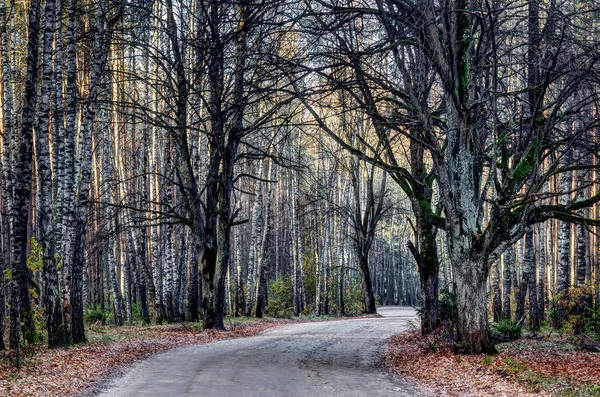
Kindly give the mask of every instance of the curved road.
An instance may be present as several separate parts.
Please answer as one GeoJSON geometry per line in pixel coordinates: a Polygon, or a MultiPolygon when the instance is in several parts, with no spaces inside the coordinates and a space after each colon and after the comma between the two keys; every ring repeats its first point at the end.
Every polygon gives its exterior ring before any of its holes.
{"type": "Polygon", "coordinates": [[[135,364],[120,377],[112,380],[100,396],[241,396],[245,397],[304,396],[403,396],[417,397],[423,395],[406,381],[390,375],[381,367],[381,355],[387,338],[408,328],[410,322],[416,322],[414,309],[399,307],[382,307],[377,310],[384,317],[292,324],[269,330],[257,336],[242,339],[226,340],[174,349],[135,364]]]}

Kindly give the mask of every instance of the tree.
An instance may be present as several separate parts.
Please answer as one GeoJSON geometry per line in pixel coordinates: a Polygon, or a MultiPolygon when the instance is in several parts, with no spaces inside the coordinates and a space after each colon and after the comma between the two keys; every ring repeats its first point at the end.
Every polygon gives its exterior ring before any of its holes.
{"type": "MultiPolygon", "coordinates": [[[[325,49],[331,42],[339,44],[330,50],[320,49],[313,56],[323,67],[315,70],[317,74],[326,80],[333,90],[344,92],[353,100],[347,103],[357,106],[370,118],[376,133],[373,139],[361,149],[348,141],[315,112],[311,110],[315,119],[324,130],[343,147],[351,153],[387,171],[409,199],[415,220],[413,226],[415,241],[410,243],[409,248],[418,266],[423,298],[421,321],[422,333],[429,333],[438,326],[437,310],[439,260],[437,256],[436,232],[438,227],[443,227],[444,221],[432,205],[435,175],[427,166],[424,139],[424,135],[432,133],[436,123],[435,119],[420,117],[426,112],[434,80],[430,76],[431,63],[420,48],[398,47],[385,55],[381,42],[371,43],[368,32],[363,32],[358,28],[368,17],[350,8],[338,7],[322,1],[323,8],[331,10],[332,18],[340,17],[339,21],[325,20],[322,13],[307,4],[309,18],[314,18],[320,35],[331,39],[323,43],[325,49]],[[384,61],[386,66],[381,72],[375,71],[372,65],[384,61]],[[343,26],[342,33],[330,28],[338,22],[343,26]],[[395,150],[406,145],[405,137],[409,138],[409,150],[395,150]],[[391,106],[381,108],[380,103],[390,101],[391,106]],[[343,12],[347,12],[351,18],[343,19],[343,12]],[[399,111],[407,112],[400,117],[399,111]]],[[[379,24],[386,41],[395,42],[401,40],[401,30],[388,15],[383,3],[377,3],[378,9],[370,10],[379,24]]],[[[296,93],[306,107],[313,109],[310,87],[296,87],[296,93]]],[[[313,73],[313,69],[300,68],[304,73],[313,73]]],[[[333,111],[344,112],[348,110],[339,108],[333,111]]],[[[319,88],[314,93],[319,96],[319,88]]]]}
{"type": "MultiPolygon", "coordinates": [[[[539,193],[549,176],[573,172],[567,167],[554,166],[545,171],[542,164],[551,153],[562,152],[575,143],[574,139],[589,129],[591,125],[576,125],[567,132],[563,127],[570,114],[575,114],[594,100],[593,94],[582,101],[568,101],[578,89],[596,84],[590,77],[594,74],[593,50],[569,28],[580,23],[575,13],[568,14],[552,1],[546,10],[544,31],[539,33],[541,1],[518,4],[515,12],[506,12],[500,3],[482,4],[458,0],[442,4],[431,1],[412,3],[401,1],[379,2],[377,8],[344,6],[320,2],[342,20],[387,18],[400,34],[386,41],[393,48],[404,43],[421,51],[435,72],[441,108],[429,103],[422,107],[411,107],[412,114],[387,97],[382,97],[370,113],[392,115],[394,121],[408,120],[425,126],[418,141],[425,146],[432,162],[432,170],[439,189],[444,218],[431,217],[436,226],[445,229],[455,279],[458,310],[458,348],[468,352],[494,351],[488,328],[486,285],[490,266],[506,248],[524,235],[528,226],[553,217],[563,221],[591,224],[597,223],[577,214],[577,210],[594,204],[600,196],[553,205],[541,203],[539,193]],[[522,81],[517,91],[505,84],[508,65],[516,64],[509,50],[514,42],[507,37],[521,42],[529,50],[517,63],[522,81]],[[529,20],[524,37],[514,27],[519,15],[529,20]],[[521,92],[525,93],[527,106],[509,107],[522,101],[521,92]],[[489,217],[483,216],[489,207],[489,217]]],[[[371,46],[362,50],[360,54],[380,53],[379,41],[374,41],[371,46]]],[[[593,146],[580,143],[581,149],[594,158],[593,146]]],[[[410,97],[410,91],[402,88],[396,95],[410,97]]],[[[364,158],[365,152],[348,148],[364,158]]],[[[379,162],[377,156],[370,156],[370,161],[379,162]]],[[[393,164],[381,164],[393,170],[393,164]]],[[[336,37],[343,49],[345,43],[336,37]]],[[[570,188],[559,193],[570,194],[570,188]]],[[[393,145],[383,145],[391,150],[393,145]]]]}
{"type": "Polygon", "coordinates": [[[10,347],[16,354],[16,363],[20,365],[19,347],[20,341],[20,332],[22,326],[25,341],[30,344],[34,343],[36,338],[32,315],[31,299],[29,293],[31,278],[31,271],[27,266],[27,252],[28,236],[27,227],[32,188],[33,131],[37,98],[39,34],[40,30],[40,0],[33,0],[29,6],[26,69],[26,78],[22,101],[21,124],[17,150],[15,154],[13,203],[10,224],[12,284],[10,307],[11,324],[10,329],[10,347]]]}

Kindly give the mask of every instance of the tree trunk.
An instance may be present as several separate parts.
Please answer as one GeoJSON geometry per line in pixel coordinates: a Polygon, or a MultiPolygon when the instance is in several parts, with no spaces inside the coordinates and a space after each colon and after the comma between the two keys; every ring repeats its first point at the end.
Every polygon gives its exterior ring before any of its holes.
{"type": "Polygon", "coordinates": [[[372,283],[371,277],[368,264],[369,264],[369,256],[368,252],[358,252],[359,260],[359,271],[361,275],[361,283],[363,291],[365,307],[364,314],[372,314],[376,313],[376,303],[372,283]]]}
{"type": "Polygon", "coordinates": [[[19,366],[19,335],[22,326],[25,341],[30,344],[34,343],[36,338],[32,315],[31,301],[29,294],[29,286],[31,278],[31,273],[27,266],[28,222],[32,189],[33,130],[37,97],[39,33],[40,29],[40,0],[32,0],[29,6],[26,72],[21,123],[21,129],[16,156],[14,188],[14,200],[11,217],[12,277],[12,291],[10,305],[11,326],[10,331],[10,348],[16,352],[16,361],[19,366]]]}
{"type": "Polygon", "coordinates": [[[536,268],[535,253],[533,239],[533,227],[529,225],[525,237],[525,250],[524,266],[526,269],[526,275],[522,283],[527,285],[527,288],[529,300],[529,329],[535,332],[539,330],[540,326],[537,291],[536,274],[536,268]]]}
{"type": "MultiPolygon", "coordinates": [[[[258,272],[257,270],[258,279],[255,294],[256,300],[255,313],[257,318],[262,318],[262,316],[267,304],[266,287],[266,267],[269,260],[269,251],[267,245],[267,240],[271,230],[271,226],[270,219],[272,198],[270,181],[266,183],[269,185],[265,187],[265,201],[263,215],[263,224],[262,233],[260,237],[260,251],[257,258],[258,272]]],[[[266,180],[271,181],[273,164],[270,160],[267,167],[267,171],[266,180]]]]}
{"type": "MultiPolygon", "coordinates": [[[[50,145],[50,116],[52,77],[52,46],[54,29],[55,7],[55,1],[47,1],[45,7],[45,18],[46,24],[43,34],[42,79],[42,85],[40,93],[39,122],[39,130],[37,134],[37,155],[38,185],[40,200],[38,207],[40,235],[38,241],[43,250],[43,297],[48,335],[48,344],[50,348],[66,344],[65,334],[62,325],[62,312],[60,302],[57,265],[55,257],[55,234],[53,214],[53,181],[54,179],[51,170],[50,145]]],[[[54,134],[59,127],[55,124],[54,129],[54,134]]]]}
{"type": "Polygon", "coordinates": [[[512,278],[512,274],[514,271],[514,246],[511,244],[504,253],[503,258],[503,300],[502,317],[505,319],[511,319],[511,306],[512,284],[513,280],[512,278]]]}
{"type": "Polygon", "coordinates": [[[492,298],[492,310],[494,321],[497,322],[501,319],[502,315],[502,306],[501,285],[500,266],[499,261],[496,261],[493,266],[494,276],[492,282],[492,289],[493,293],[492,298]]]}
{"type": "MultiPolygon", "coordinates": [[[[571,250],[571,224],[567,222],[559,221],[558,244],[557,279],[557,293],[560,294],[568,290],[570,286],[571,250]]],[[[560,203],[564,205],[568,204],[571,198],[566,192],[571,192],[572,188],[572,172],[568,171],[560,174],[560,191],[565,193],[560,198],[560,203]]],[[[563,155],[561,162],[561,166],[569,167],[571,160],[571,151],[567,150],[563,155]]]]}
{"type": "Polygon", "coordinates": [[[539,258],[538,281],[538,292],[537,290],[538,304],[539,320],[543,321],[545,316],[546,294],[546,268],[547,264],[546,255],[546,223],[538,224],[539,230],[539,258]]]}
{"type": "Polygon", "coordinates": [[[92,161],[92,135],[97,106],[98,88],[107,60],[107,51],[105,39],[105,17],[107,5],[105,0],[99,0],[98,7],[95,17],[95,27],[92,68],[89,85],[89,94],[83,110],[83,134],[80,140],[81,150],[76,168],[80,177],[77,190],[75,240],[72,266],[70,299],[72,307],[71,328],[73,343],[85,342],[85,334],[83,314],[84,263],[86,246],[88,211],[88,200],[90,185],[92,161]]]}
{"type": "Polygon", "coordinates": [[[423,233],[418,236],[421,240],[421,248],[420,253],[409,240],[408,247],[416,261],[419,269],[419,274],[423,299],[421,310],[421,330],[423,335],[430,333],[436,329],[438,325],[438,295],[439,283],[438,262],[436,253],[435,238],[432,234],[427,235],[423,233]]]}
{"type": "MultiPolygon", "coordinates": [[[[587,256],[588,246],[587,248],[588,239],[587,226],[583,224],[578,224],[576,227],[577,233],[576,240],[577,246],[576,269],[576,282],[577,286],[581,286],[585,284],[587,276],[588,265],[587,262],[587,256]]],[[[577,172],[577,192],[576,196],[578,201],[583,200],[586,195],[585,192],[586,188],[585,175],[586,171],[582,170],[577,172]]],[[[585,210],[580,210],[578,214],[585,218],[585,210]]]]}
{"type": "Polygon", "coordinates": [[[188,273],[187,295],[188,307],[188,321],[192,321],[197,322],[199,319],[199,312],[198,314],[199,307],[198,284],[198,279],[199,275],[198,270],[198,257],[194,246],[190,244],[189,249],[190,253],[188,273]]]}
{"type": "Polygon", "coordinates": [[[487,293],[486,289],[487,279],[487,273],[481,270],[487,268],[487,264],[481,257],[479,260],[465,259],[460,267],[454,266],[454,273],[456,281],[456,299],[458,315],[457,328],[458,338],[457,351],[468,353],[477,353],[482,352],[493,353],[495,350],[489,330],[487,315],[487,293]]]}

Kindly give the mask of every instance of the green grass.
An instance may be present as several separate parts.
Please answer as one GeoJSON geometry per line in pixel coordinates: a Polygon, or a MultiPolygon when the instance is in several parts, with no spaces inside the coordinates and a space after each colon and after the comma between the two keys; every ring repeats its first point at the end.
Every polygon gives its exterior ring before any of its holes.
{"type": "Polygon", "coordinates": [[[538,392],[542,391],[550,396],[561,397],[600,397],[600,385],[576,385],[563,378],[550,377],[533,371],[527,370],[522,373],[523,381],[529,390],[538,392]]]}

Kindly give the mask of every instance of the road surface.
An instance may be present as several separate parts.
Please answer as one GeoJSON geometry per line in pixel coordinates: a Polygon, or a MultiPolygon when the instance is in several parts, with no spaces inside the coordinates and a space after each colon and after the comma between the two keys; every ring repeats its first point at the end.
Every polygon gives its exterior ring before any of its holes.
{"type": "Polygon", "coordinates": [[[381,355],[387,338],[408,328],[416,319],[414,309],[399,307],[384,307],[379,309],[382,318],[364,318],[334,321],[291,324],[269,330],[257,336],[177,348],[136,363],[121,376],[110,381],[100,396],[232,396],[248,397],[303,396],[313,397],[326,396],[376,396],[417,397],[422,395],[408,382],[388,374],[381,364],[381,355]]]}

